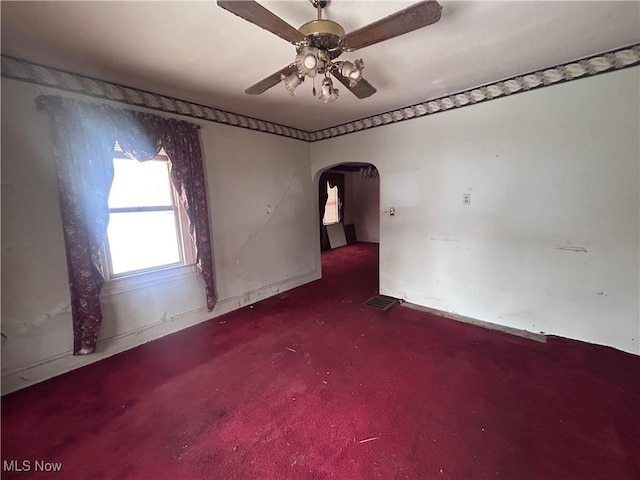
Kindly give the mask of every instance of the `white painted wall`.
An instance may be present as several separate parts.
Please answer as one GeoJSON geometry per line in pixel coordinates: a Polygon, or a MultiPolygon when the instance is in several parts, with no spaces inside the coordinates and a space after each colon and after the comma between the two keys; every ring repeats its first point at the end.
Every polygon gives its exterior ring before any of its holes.
{"type": "Polygon", "coordinates": [[[545,332],[640,353],[639,260],[640,67],[635,67],[374,129],[311,144],[312,175],[326,167],[326,159],[342,158],[352,162],[372,162],[381,172],[380,291],[420,305],[533,332],[545,332]],[[471,205],[463,206],[461,196],[471,194],[471,205]],[[586,252],[570,251],[564,247],[584,247],[586,252]],[[394,218],[384,213],[396,206],[394,218]]]}
{"type": "Polygon", "coordinates": [[[219,302],[213,313],[206,312],[203,283],[197,275],[102,298],[104,318],[98,354],[71,358],[72,336],[67,275],[48,116],[36,110],[34,99],[41,94],[63,94],[58,91],[2,78],[2,332],[9,338],[2,348],[3,392],[9,391],[224,313],[260,299],[318,278],[314,255],[317,245],[316,218],[317,188],[312,186],[309,159],[309,145],[304,142],[209,122],[200,122],[205,161],[219,302]]]}

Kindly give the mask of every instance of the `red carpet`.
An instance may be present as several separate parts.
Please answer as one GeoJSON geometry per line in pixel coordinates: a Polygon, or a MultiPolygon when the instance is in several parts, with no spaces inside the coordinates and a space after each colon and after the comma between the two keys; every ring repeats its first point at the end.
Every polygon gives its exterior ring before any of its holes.
{"type": "Polygon", "coordinates": [[[360,305],[375,293],[377,284],[377,245],[357,244],[323,254],[324,279],[2,398],[2,461],[29,460],[31,472],[3,472],[2,478],[121,479],[262,479],[560,479],[640,479],[640,358],[606,348],[554,338],[543,344],[397,307],[384,314],[360,305]],[[35,461],[62,462],[62,473],[34,472],[35,461]]]}

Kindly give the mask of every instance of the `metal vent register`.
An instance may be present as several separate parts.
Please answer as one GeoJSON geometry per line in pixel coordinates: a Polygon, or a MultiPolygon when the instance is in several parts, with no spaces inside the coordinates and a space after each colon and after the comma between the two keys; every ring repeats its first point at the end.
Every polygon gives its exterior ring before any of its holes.
{"type": "Polygon", "coordinates": [[[397,303],[398,303],[398,299],[380,295],[378,295],[371,298],[362,304],[365,306],[371,307],[382,311],[386,311],[397,303]]]}

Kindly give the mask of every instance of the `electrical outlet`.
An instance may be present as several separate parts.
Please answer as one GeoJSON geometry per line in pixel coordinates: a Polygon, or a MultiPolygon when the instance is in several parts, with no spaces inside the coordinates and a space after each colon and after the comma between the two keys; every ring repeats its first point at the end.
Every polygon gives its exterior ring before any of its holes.
{"type": "Polygon", "coordinates": [[[463,194],[463,205],[470,205],[470,194],[463,194]]]}
{"type": "Polygon", "coordinates": [[[390,216],[394,216],[395,214],[395,207],[390,207],[389,212],[390,216]]]}

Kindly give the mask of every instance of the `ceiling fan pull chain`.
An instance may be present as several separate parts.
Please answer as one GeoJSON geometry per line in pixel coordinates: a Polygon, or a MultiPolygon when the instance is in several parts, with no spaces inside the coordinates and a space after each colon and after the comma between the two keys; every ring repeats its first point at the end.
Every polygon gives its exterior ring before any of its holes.
{"type": "Polygon", "coordinates": [[[317,93],[315,85],[315,77],[312,78],[313,83],[313,87],[312,92],[313,96],[315,97],[317,93]]]}

